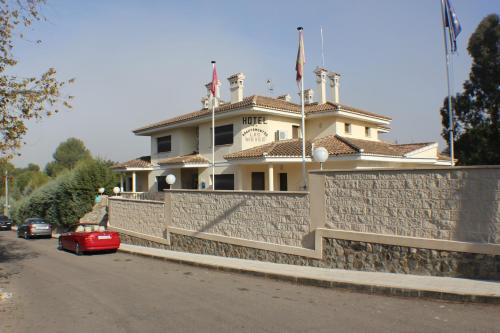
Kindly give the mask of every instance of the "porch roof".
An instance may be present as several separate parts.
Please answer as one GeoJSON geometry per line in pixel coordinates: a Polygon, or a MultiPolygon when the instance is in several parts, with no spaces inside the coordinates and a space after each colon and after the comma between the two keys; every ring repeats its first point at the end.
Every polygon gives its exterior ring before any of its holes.
{"type": "MultiPolygon", "coordinates": [[[[405,157],[406,154],[434,144],[434,143],[393,144],[388,142],[346,138],[338,135],[332,135],[306,142],[306,157],[310,157],[312,145],[316,147],[323,147],[327,149],[330,156],[353,155],[357,154],[372,155],[380,155],[390,157],[405,157]]],[[[289,158],[296,158],[302,156],[302,143],[301,139],[293,139],[289,140],[277,141],[226,155],[223,157],[228,160],[250,159],[270,157],[289,158]]]]}
{"type": "Polygon", "coordinates": [[[151,157],[149,156],[142,156],[125,162],[119,163],[118,163],[112,166],[111,169],[117,170],[138,169],[149,170],[154,169],[155,165],[151,163],[151,157]]]}
{"type": "Polygon", "coordinates": [[[206,158],[199,154],[194,152],[191,154],[184,155],[172,157],[159,160],[158,163],[161,165],[166,165],[187,164],[200,164],[204,165],[210,162],[206,159],[206,158]]]}

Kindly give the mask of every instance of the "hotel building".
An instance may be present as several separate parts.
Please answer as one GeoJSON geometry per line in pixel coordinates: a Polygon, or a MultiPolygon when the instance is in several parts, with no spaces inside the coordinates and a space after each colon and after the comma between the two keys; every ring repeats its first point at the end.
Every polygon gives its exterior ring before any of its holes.
{"type": "MultiPolygon", "coordinates": [[[[173,174],[177,179],[171,188],[184,189],[212,189],[212,112],[211,103],[215,102],[215,190],[249,190],[294,191],[301,190],[303,183],[302,178],[301,105],[291,102],[290,94],[275,98],[255,95],[244,97],[245,74],[239,73],[228,77],[232,99],[227,103],[217,98],[212,101],[207,83],[207,96],[202,98],[202,109],[144,126],[133,131],[134,135],[151,137],[151,152],[149,156],[145,156],[115,165],[112,169],[121,175],[121,186],[123,191],[138,192],[161,191],[169,187],[166,182],[166,175],[173,174]]],[[[398,144],[382,141],[379,136],[390,131],[391,118],[341,104],[339,98],[339,85],[340,75],[318,67],[314,72],[317,84],[317,101],[314,101],[313,90],[304,90],[305,112],[306,165],[308,170],[319,169],[319,163],[312,160],[311,151],[316,147],[325,147],[330,155],[324,165],[326,169],[395,168],[413,168],[446,165],[450,165],[450,159],[439,154],[436,142],[398,144]]]]}

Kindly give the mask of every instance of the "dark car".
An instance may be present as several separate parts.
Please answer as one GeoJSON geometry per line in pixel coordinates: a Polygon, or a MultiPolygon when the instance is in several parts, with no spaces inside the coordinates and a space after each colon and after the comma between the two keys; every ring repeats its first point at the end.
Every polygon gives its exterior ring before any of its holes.
{"type": "Polygon", "coordinates": [[[35,237],[45,237],[50,238],[52,235],[52,226],[40,218],[29,218],[24,221],[24,223],[18,226],[17,233],[17,237],[24,237],[25,239],[29,239],[35,237]]]}
{"type": "Polygon", "coordinates": [[[0,230],[11,230],[12,224],[12,220],[6,216],[4,215],[0,215],[0,230]]]}

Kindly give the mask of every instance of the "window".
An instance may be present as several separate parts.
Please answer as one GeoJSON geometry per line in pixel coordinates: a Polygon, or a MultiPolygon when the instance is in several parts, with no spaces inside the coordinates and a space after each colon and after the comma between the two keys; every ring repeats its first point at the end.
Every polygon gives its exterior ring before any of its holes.
{"type": "Polygon", "coordinates": [[[171,187],[167,184],[166,180],[166,176],[158,176],[156,177],[157,183],[157,188],[158,192],[162,192],[166,189],[168,189],[171,187]]]}
{"type": "Polygon", "coordinates": [[[365,127],[365,135],[366,137],[370,137],[371,135],[371,131],[370,127],[365,127]]]}
{"type": "Polygon", "coordinates": [[[292,138],[294,139],[298,139],[299,137],[299,126],[297,125],[292,125],[292,138]]]}
{"type": "Polygon", "coordinates": [[[157,152],[159,153],[166,152],[170,152],[171,150],[171,135],[166,136],[157,138],[157,152]]]}
{"type": "Polygon", "coordinates": [[[349,123],[345,123],[344,126],[344,131],[346,134],[350,134],[351,132],[351,124],[349,123]]]}
{"type": "Polygon", "coordinates": [[[219,126],[215,127],[215,146],[221,145],[232,144],[233,144],[233,124],[229,124],[231,125],[227,125],[219,126]]]}
{"type": "Polygon", "coordinates": [[[215,189],[218,190],[234,190],[234,174],[221,174],[219,175],[215,175],[215,189]]]}

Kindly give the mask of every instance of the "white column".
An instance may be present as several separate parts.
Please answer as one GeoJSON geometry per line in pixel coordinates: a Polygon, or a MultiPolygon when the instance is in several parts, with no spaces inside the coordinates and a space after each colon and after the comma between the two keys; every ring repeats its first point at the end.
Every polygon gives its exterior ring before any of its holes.
{"type": "Polygon", "coordinates": [[[274,191],[274,173],[273,164],[268,164],[268,190],[270,191],[274,191]]]}
{"type": "Polygon", "coordinates": [[[132,174],[132,192],[136,192],[136,173],[135,170],[132,174]]]}
{"type": "Polygon", "coordinates": [[[123,174],[121,172],[120,174],[120,191],[123,192],[124,190],[123,174]]]}

